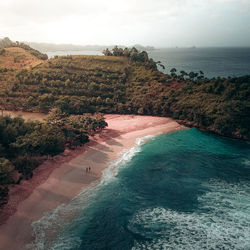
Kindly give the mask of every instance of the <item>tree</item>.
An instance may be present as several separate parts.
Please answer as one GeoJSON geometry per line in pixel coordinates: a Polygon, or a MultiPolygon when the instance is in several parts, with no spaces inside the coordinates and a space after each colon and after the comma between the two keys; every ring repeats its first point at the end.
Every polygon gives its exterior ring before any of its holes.
{"type": "Polygon", "coordinates": [[[130,52],[128,48],[125,48],[123,52],[123,54],[125,57],[129,57],[130,56],[130,52]]]}
{"type": "Polygon", "coordinates": [[[41,163],[41,162],[38,157],[33,157],[27,154],[23,155],[21,155],[17,156],[17,157],[14,161],[15,168],[16,170],[27,178],[27,177],[30,178],[33,176],[33,170],[38,167],[41,163]]]}
{"type": "Polygon", "coordinates": [[[204,78],[204,74],[203,71],[199,71],[199,76],[197,78],[201,80],[202,79],[204,78]]]}
{"type": "Polygon", "coordinates": [[[123,56],[123,49],[122,48],[118,48],[118,46],[116,46],[111,50],[113,51],[113,55],[116,56],[123,56]]]}
{"type": "Polygon", "coordinates": [[[68,79],[65,81],[65,85],[68,89],[69,88],[71,83],[70,79],[68,79]]]}
{"type": "Polygon", "coordinates": [[[176,74],[177,71],[176,68],[173,68],[169,71],[171,72],[171,76],[174,78],[176,78],[177,75],[176,74]]]}
{"type": "Polygon", "coordinates": [[[13,183],[12,174],[13,170],[14,172],[14,167],[10,161],[8,159],[4,158],[0,158],[0,185],[8,184],[13,183]]]}
{"type": "Polygon", "coordinates": [[[112,56],[113,55],[111,51],[110,53],[110,51],[107,47],[105,50],[104,49],[102,53],[106,56],[112,56]]]}
{"type": "Polygon", "coordinates": [[[195,73],[191,71],[189,74],[188,74],[190,79],[193,80],[194,80],[195,76],[195,73]]]}
{"type": "Polygon", "coordinates": [[[12,144],[12,147],[16,148],[17,151],[18,149],[19,154],[23,154],[44,155],[49,155],[53,156],[60,153],[64,151],[64,145],[65,139],[63,134],[60,129],[57,128],[48,124],[41,124],[40,127],[36,128],[33,132],[20,137],[18,137],[16,142],[12,144]]]}
{"type": "Polygon", "coordinates": [[[65,123],[64,120],[68,115],[68,114],[64,112],[59,108],[54,108],[52,109],[51,109],[48,116],[46,120],[49,124],[54,125],[56,125],[58,127],[63,127],[65,123]]]}
{"type": "Polygon", "coordinates": [[[139,51],[134,47],[133,46],[130,52],[131,53],[138,53],[139,51]]]}
{"type": "Polygon", "coordinates": [[[180,71],[182,78],[183,79],[185,79],[185,76],[187,76],[187,73],[186,72],[182,70],[183,71],[180,71]]]}
{"type": "Polygon", "coordinates": [[[41,95],[38,99],[39,103],[39,107],[42,112],[48,112],[54,101],[54,96],[51,94],[45,94],[41,95]]]}

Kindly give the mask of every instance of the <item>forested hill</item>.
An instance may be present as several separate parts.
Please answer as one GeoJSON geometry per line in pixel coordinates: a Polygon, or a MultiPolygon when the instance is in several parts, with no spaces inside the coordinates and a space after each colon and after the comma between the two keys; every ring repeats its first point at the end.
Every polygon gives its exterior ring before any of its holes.
{"type": "Polygon", "coordinates": [[[0,69],[0,95],[1,99],[0,104],[3,109],[48,112],[52,108],[57,108],[69,114],[76,114],[100,112],[105,113],[136,114],[145,115],[168,116],[194,126],[208,130],[227,136],[250,140],[250,76],[235,78],[225,78],[207,79],[202,72],[197,73],[193,72],[187,73],[183,71],[179,73],[175,69],[171,69],[171,75],[166,75],[157,70],[157,64],[148,58],[146,52],[140,52],[135,49],[120,49],[116,47],[113,51],[105,50],[105,56],[64,56],[51,59],[31,69],[16,70],[0,69]]]}

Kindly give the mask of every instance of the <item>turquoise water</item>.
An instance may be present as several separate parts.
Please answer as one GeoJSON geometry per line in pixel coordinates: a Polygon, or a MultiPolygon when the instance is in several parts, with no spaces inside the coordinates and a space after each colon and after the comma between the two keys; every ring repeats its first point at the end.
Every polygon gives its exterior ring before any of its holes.
{"type": "Polygon", "coordinates": [[[227,139],[190,129],[160,136],[142,145],[141,141],[137,141],[137,146],[123,154],[123,161],[116,162],[113,166],[119,165],[119,171],[114,177],[109,169],[101,182],[94,185],[74,199],[70,204],[61,206],[54,211],[45,215],[41,220],[33,224],[37,239],[31,249],[108,249],[112,250],[141,249],[250,249],[250,143],[227,139]]]}

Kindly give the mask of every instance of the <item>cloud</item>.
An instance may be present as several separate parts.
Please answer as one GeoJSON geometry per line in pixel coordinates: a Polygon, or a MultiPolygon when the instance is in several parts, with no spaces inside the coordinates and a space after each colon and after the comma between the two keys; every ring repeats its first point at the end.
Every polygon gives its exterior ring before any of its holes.
{"type": "MultiPolygon", "coordinates": [[[[201,37],[205,37],[210,34],[212,40],[216,41],[215,37],[220,36],[222,42],[225,26],[232,26],[235,30],[241,21],[247,29],[250,22],[247,18],[250,13],[250,0],[152,0],[41,0],[9,0],[0,2],[0,36],[9,36],[16,40],[44,41],[61,43],[65,42],[80,43],[140,43],[156,45],[166,44],[170,45],[187,44],[198,44],[194,41],[202,41],[201,37]]],[[[224,37],[228,39],[228,33],[224,37]]]]}
{"type": "Polygon", "coordinates": [[[6,19],[14,18],[15,19],[20,19],[23,21],[28,20],[34,22],[48,22],[71,16],[87,16],[98,17],[99,14],[113,15],[117,15],[121,14],[127,16],[149,16],[164,13],[164,15],[179,15],[184,8],[183,7],[189,2],[185,0],[159,0],[155,1],[149,0],[105,0],[107,1],[99,0],[73,0],[69,1],[61,0],[42,0],[44,1],[36,0],[9,0],[4,2],[0,3],[0,12],[2,17],[6,17],[6,19]]]}

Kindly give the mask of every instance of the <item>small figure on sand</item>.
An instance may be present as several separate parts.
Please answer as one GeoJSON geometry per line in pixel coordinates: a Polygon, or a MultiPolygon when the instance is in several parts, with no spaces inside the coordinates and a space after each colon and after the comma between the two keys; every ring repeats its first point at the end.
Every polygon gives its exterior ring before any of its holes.
{"type": "Polygon", "coordinates": [[[91,171],[91,167],[89,166],[90,167],[86,167],[86,173],[90,172],[91,171]]]}

